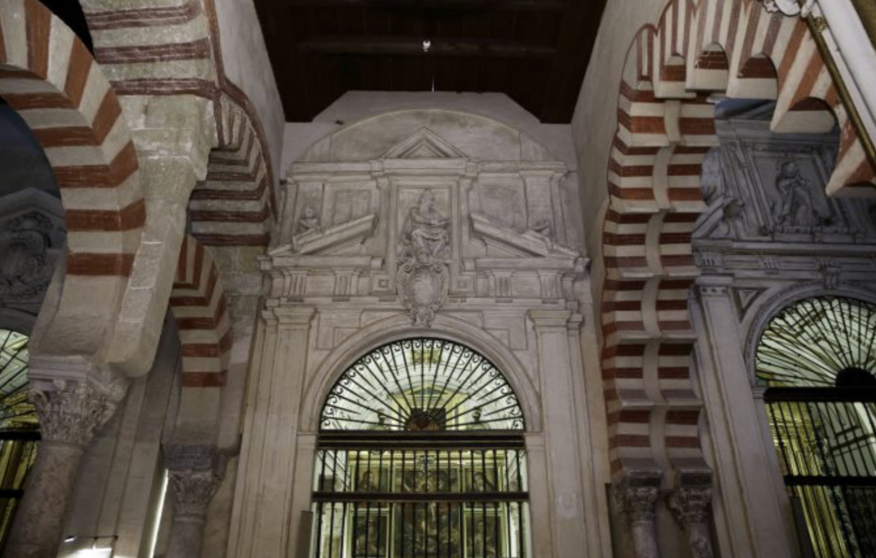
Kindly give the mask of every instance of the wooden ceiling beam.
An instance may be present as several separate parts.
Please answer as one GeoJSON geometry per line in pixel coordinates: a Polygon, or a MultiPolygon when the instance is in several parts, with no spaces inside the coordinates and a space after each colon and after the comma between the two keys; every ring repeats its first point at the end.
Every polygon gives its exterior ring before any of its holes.
{"type": "Polygon", "coordinates": [[[546,12],[563,12],[569,7],[569,0],[287,0],[283,5],[294,8],[309,8],[313,7],[324,8],[336,8],[340,7],[357,8],[377,8],[408,9],[420,11],[428,9],[463,10],[467,11],[482,10],[523,11],[546,12]]]}
{"type": "Polygon", "coordinates": [[[338,36],[325,36],[302,41],[297,44],[298,51],[303,54],[343,54],[367,56],[385,55],[402,56],[443,57],[514,58],[520,59],[551,58],[557,54],[556,49],[548,46],[469,39],[433,38],[428,53],[424,52],[423,39],[413,38],[372,36],[368,37],[338,36]]]}

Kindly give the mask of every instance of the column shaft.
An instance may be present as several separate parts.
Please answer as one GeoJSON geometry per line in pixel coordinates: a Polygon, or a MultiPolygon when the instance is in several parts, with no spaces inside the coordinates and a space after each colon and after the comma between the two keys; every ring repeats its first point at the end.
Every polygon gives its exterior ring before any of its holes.
{"type": "Polygon", "coordinates": [[[25,496],[19,505],[6,548],[8,558],[55,558],[64,535],[63,531],[68,503],[72,494],[79,466],[84,452],[83,448],[77,445],[50,441],[45,441],[39,444],[36,463],[30,472],[26,486],[25,496]]]}

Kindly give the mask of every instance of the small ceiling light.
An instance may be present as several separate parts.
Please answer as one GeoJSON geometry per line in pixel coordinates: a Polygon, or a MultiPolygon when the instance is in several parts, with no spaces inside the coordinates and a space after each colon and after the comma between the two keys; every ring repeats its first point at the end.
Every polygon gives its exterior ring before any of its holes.
{"type": "Polygon", "coordinates": [[[77,537],[73,535],[69,535],[64,539],[64,543],[70,543],[74,542],[77,538],[77,537]]]}
{"type": "Polygon", "coordinates": [[[423,52],[428,53],[431,47],[431,41],[429,40],[424,40],[422,44],[423,52]]]}

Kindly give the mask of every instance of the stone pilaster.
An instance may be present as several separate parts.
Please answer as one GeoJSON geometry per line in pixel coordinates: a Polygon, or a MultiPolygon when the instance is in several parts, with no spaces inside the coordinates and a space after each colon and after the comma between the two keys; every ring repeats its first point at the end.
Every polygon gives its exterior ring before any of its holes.
{"type": "Polygon", "coordinates": [[[80,381],[56,380],[30,390],[28,397],[39,415],[42,439],[35,464],[29,474],[24,497],[17,512],[6,548],[7,555],[19,558],[55,558],[62,539],[65,516],[83,454],[94,433],[112,417],[125,392],[123,384],[117,384],[106,390],[84,379],[80,381]]]}
{"type": "Polygon", "coordinates": [[[212,446],[165,446],[165,465],[168,470],[169,483],[174,500],[174,520],[167,554],[167,558],[196,558],[200,556],[207,509],[222,481],[222,460],[217,449],[212,446]]]}
{"type": "Polygon", "coordinates": [[[629,527],[632,537],[635,558],[659,558],[659,551],[656,535],[655,519],[660,479],[656,477],[637,479],[625,479],[618,485],[614,487],[614,500],[616,508],[629,527]]]}
{"type": "Polygon", "coordinates": [[[711,513],[712,489],[705,487],[684,487],[674,490],[667,500],[668,506],[679,525],[687,533],[692,558],[713,558],[711,533],[709,525],[711,513]]]}

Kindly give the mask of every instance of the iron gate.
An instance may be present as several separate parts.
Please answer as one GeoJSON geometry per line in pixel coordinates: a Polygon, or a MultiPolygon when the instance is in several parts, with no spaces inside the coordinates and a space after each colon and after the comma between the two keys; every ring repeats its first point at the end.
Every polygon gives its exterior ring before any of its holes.
{"type": "Polygon", "coordinates": [[[418,433],[385,433],[349,434],[322,433],[320,437],[313,500],[315,534],[313,548],[316,558],[527,558],[528,493],[525,450],[522,436],[481,432],[476,434],[440,432],[418,433]]]}
{"type": "Polygon", "coordinates": [[[767,411],[787,490],[792,500],[802,511],[812,555],[821,558],[871,558],[876,556],[876,388],[770,388],[765,393],[767,411]]]}

